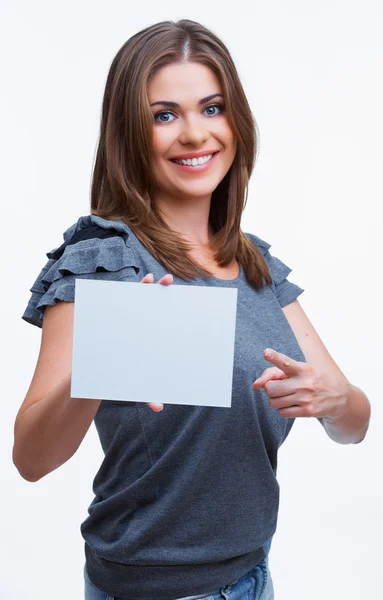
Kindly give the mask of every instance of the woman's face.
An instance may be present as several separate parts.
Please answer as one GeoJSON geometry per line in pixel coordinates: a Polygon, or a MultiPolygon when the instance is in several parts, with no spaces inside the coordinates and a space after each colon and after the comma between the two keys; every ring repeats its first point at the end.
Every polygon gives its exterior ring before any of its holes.
{"type": "Polygon", "coordinates": [[[171,64],[160,69],[148,84],[148,95],[153,117],[153,175],[162,194],[182,199],[209,197],[230,169],[236,152],[236,143],[225,113],[225,100],[222,95],[222,90],[217,77],[209,68],[200,63],[171,64]],[[197,153],[205,160],[213,154],[208,163],[186,166],[175,164],[172,159],[180,159],[197,153]]]}

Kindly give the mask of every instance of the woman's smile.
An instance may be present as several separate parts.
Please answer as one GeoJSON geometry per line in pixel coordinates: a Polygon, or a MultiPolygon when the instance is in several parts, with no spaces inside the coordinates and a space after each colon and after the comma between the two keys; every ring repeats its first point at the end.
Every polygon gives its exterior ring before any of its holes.
{"type": "Polygon", "coordinates": [[[178,170],[183,171],[190,173],[198,173],[207,171],[215,162],[218,155],[219,151],[212,154],[207,154],[202,156],[198,158],[186,159],[179,159],[177,162],[176,159],[170,159],[170,161],[178,170]]]}

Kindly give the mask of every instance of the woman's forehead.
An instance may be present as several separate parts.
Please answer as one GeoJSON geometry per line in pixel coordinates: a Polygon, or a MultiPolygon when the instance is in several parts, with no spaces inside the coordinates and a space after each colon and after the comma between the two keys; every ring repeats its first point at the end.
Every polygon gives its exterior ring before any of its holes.
{"type": "Polygon", "coordinates": [[[153,102],[161,100],[170,100],[181,103],[187,99],[189,101],[194,99],[197,103],[203,97],[216,93],[222,93],[221,87],[218,79],[214,72],[204,65],[197,63],[177,63],[164,66],[157,72],[148,84],[148,91],[149,101],[153,102]],[[162,97],[165,92],[168,97],[162,97]]]}

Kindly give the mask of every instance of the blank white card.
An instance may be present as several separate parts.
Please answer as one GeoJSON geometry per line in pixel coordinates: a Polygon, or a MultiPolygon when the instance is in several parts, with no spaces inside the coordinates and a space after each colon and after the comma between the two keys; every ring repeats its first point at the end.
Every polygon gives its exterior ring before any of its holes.
{"type": "Polygon", "coordinates": [[[77,398],[223,407],[231,407],[237,299],[237,288],[179,285],[143,284],[139,282],[125,282],[76,279],[75,288],[71,397],[77,398]]]}

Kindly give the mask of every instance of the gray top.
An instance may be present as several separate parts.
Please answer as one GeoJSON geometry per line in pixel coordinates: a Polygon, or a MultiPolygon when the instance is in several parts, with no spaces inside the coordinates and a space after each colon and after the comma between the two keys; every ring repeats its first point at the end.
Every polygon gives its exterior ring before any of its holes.
{"type": "MultiPolygon", "coordinates": [[[[88,508],[88,516],[80,526],[85,543],[86,567],[91,581],[107,594],[137,600],[165,600],[210,593],[238,579],[266,557],[266,543],[276,531],[279,502],[279,486],[276,476],[278,450],[292,428],[294,419],[282,417],[270,405],[265,391],[252,389],[252,383],[271,364],[263,358],[265,347],[271,347],[300,361],[306,361],[282,308],[296,299],[304,290],[286,279],[292,270],[269,252],[270,244],[253,234],[245,233],[263,253],[274,283],[258,291],[248,283],[242,265],[237,279],[194,278],[191,284],[238,288],[232,395],[231,408],[165,404],[163,412],[155,413],[144,403],[103,400],[94,419],[105,456],[93,481],[94,498],[88,508]]],[[[125,223],[109,221],[92,215],[83,216],[64,232],[64,245],[46,254],[49,258],[30,290],[32,294],[22,319],[41,328],[45,306],[55,304],[57,300],[74,301],[75,279],[80,278],[139,282],[150,271],[157,282],[166,272],[165,267],[153,258],[125,223]],[[75,233],[95,225],[122,233],[117,237],[86,239],[70,244],[75,233]]],[[[190,284],[174,275],[174,285],[190,284]]]]}

